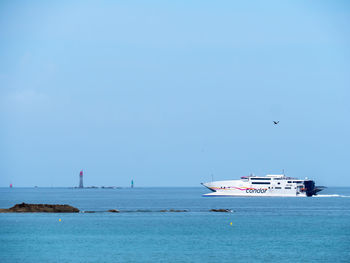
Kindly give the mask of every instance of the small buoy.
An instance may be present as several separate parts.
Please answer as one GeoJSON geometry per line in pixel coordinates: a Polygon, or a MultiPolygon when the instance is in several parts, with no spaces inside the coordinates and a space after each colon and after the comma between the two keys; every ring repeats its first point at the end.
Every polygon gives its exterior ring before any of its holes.
{"type": "MultiPolygon", "coordinates": [[[[59,219],[59,222],[61,222],[61,219],[59,219]]],[[[232,223],[231,222],[231,224],[232,224],[232,223]]]]}
{"type": "Polygon", "coordinates": [[[231,227],[232,226],[232,222],[230,222],[231,227]]]}

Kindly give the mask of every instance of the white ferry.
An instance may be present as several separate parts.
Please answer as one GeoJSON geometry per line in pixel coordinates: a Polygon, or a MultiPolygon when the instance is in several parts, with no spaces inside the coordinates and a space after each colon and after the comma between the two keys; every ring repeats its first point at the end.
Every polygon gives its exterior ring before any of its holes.
{"type": "Polygon", "coordinates": [[[257,196],[280,197],[310,197],[317,194],[317,193],[325,188],[321,186],[315,186],[315,182],[306,178],[303,180],[285,176],[284,174],[281,175],[267,175],[263,177],[255,176],[254,175],[243,177],[239,180],[215,181],[201,184],[203,185],[212,191],[212,193],[205,194],[202,196],[250,196],[248,197],[257,196]]]}

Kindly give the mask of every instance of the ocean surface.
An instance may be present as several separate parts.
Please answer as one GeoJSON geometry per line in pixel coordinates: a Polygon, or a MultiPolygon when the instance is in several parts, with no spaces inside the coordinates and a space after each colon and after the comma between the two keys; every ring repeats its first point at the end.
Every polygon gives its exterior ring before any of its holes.
{"type": "Polygon", "coordinates": [[[350,188],[327,188],[318,197],[306,198],[287,198],[268,197],[264,198],[222,197],[201,197],[208,192],[205,188],[160,188],[104,189],[36,188],[0,188],[0,208],[8,208],[18,203],[38,203],[69,204],[78,208],[82,211],[98,211],[94,213],[61,214],[31,213],[0,213],[0,263],[15,262],[57,262],[61,263],[76,262],[252,262],[350,262],[350,188]],[[208,212],[213,208],[223,208],[232,209],[233,213],[222,213],[208,212]],[[164,209],[185,209],[189,212],[158,212],[164,209]],[[113,213],[103,212],[109,209],[118,209],[122,213],[113,213]]]}

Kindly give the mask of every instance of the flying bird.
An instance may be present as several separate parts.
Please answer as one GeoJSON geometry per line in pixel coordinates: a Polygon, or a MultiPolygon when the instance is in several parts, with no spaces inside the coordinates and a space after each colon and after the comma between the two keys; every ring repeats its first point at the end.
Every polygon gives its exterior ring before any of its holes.
{"type": "Polygon", "coordinates": [[[279,122],[280,121],[273,121],[273,122],[276,126],[279,122]]]}

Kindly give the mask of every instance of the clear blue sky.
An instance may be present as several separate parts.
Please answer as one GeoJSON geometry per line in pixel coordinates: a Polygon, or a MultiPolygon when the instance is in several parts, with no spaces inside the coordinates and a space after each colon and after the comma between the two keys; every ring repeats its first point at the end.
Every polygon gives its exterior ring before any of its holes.
{"type": "Polygon", "coordinates": [[[0,186],[7,186],[12,183],[16,186],[77,186],[80,168],[85,170],[85,185],[107,185],[128,186],[133,178],[136,186],[196,186],[211,179],[232,179],[252,173],[259,175],[279,173],[284,169],[289,176],[314,178],[319,185],[350,185],[350,5],[348,1],[110,1],[11,1],[0,2],[0,186]],[[280,124],[274,127],[272,120],[280,120],[280,124]]]}

